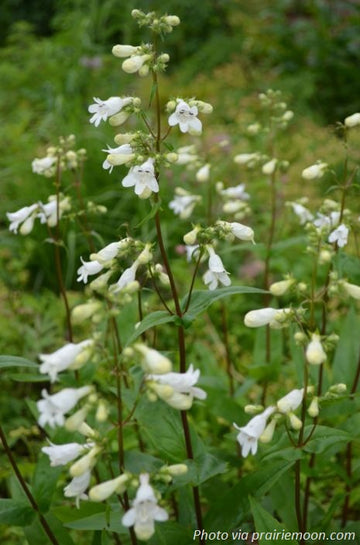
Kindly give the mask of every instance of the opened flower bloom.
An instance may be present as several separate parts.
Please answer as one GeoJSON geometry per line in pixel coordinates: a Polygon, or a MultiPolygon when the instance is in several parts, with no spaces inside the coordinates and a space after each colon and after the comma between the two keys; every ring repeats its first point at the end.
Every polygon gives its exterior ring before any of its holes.
{"type": "Polygon", "coordinates": [[[181,99],[177,99],[177,105],[175,110],[169,117],[168,122],[170,126],[174,126],[178,124],[181,132],[184,133],[188,132],[193,133],[201,133],[202,129],[202,125],[201,121],[197,118],[198,112],[198,108],[195,106],[190,107],[186,102],[181,99]]]}
{"type": "Polygon", "coordinates": [[[298,217],[300,221],[300,224],[303,225],[310,221],[312,221],[313,217],[312,213],[304,206],[302,204],[294,202],[289,202],[291,203],[288,203],[292,208],[294,212],[298,217]]]}
{"type": "Polygon", "coordinates": [[[93,389],[89,386],[85,386],[77,389],[73,388],[66,388],[50,396],[46,390],[42,390],[42,395],[43,399],[37,401],[37,407],[40,414],[38,421],[40,427],[44,427],[47,423],[53,428],[57,426],[62,426],[65,420],[64,415],[72,410],[81,398],[89,394],[93,389]]]}
{"type": "Polygon", "coordinates": [[[336,242],[338,247],[343,247],[347,244],[348,240],[349,229],[343,224],[341,224],[335,230],[331,232],[328,238],[328,242],[332,243],[336,242]]]}
{"type": "Polygon", "coordinates": [[[81,263],[82,261],[82,266],[78,268],[77,272],[78,276],[77,281],[79,282],[83,281],[86,284],[88,280],[88,276],[90,276],[96,274],[102,270],[103,269],[103,265],[97,261],[96,260],[88,262],[85,262],[82,257],[80,257],[81,263]]]}
{"type": "Polygon", "coordinates": [[[158,375],[148,375],[146,380],[152,381],[157,384],[150,384],[151,387],[158,396],[171,406],[177,409],[186,410],[192,406],[193,398],[204,400],[207,396],[205,391],[195,386],[200,376],[200,369],[195,370],[192,364],[191,364],[185,373],[181,373],[171,372],[158,375]],[[160,384],[160,388],[156,387],[160,384]]]}
{"type": "Polygon", "coordinates": [[[93,345],[94,340],[88,339],[78,343],[68,343],[64,346],[51,354],[41,354],[39,357],[42,363],[39,370],[43,374],[49,374],[51,383],[56,381],[58,373],[72,367],[76,362],[77,357],[81,354],[81,352],[93,345]]]}
{"type": "Polygon", "coordinates": [[[58,203],[57,196],[50,196],[48,200],[49,202],[45,204],[39,202],[40,210],[38,217],[43,225],[45,223],[50,227],[54,227],[58,222],[61,218],[64,212],[71,209],[70,201],[69,197],[61,198],[58,203]]]}
{"type": "Polygon", "coordinates": [[[168,520],[168,515],[165,510],[157,505],[157,502],[153,488],[149,485],[149,475],[146,473],[139,475],[140,485],[137,491],[136,496],[132,504],[132,508],[126,512],[122,519],[122,524],[127,527],[134,526],[134,530],[136,535],[139,540],[147,540],[154,534],[155,528],[154,521],[164,521],[168,520]]]}
{"type": "Polygon", "coordinates": [[[50,442],[50,446],[42,447],[42,452],[49,456],[50,462],[51,467],[54,467],[64,465],[76,459],[84,450],[87,447],[78,443],[69,443],[60,445],[56,445],[50,442]]]}
{"type": "Polygon", "coordinates": [[[229,273],[225,269],[221,259],[215,252],[212,246],[207,246],[207,250],[209,254],[209,259],[208,264],[209,268],[203,276],[203,281],[208,287],[211,291],[217,288],[219,283],[223,284],[224,286],[228,286],[232,283],[229,277],[229,273]]]}
{"type": "Polygon", "coordinates": [[[169,204],[169,208],[173,210],[174,214],[179,215],[180,218],[185,219],[190,217],[197,202],[201,201],[201,197],[197,195],[192,195],[186,191],[182,190],[182,188],[176,188],[175,191],[177,193],[174,198],[169,204]]]}
{"type": "Polygon", "coordinates": [[[137,165],[131,168],[127,176],[122,181],[123,187],[133,187],[134,185],[135,194],[144,199],[150,197],[152,192],[158,193],[159,189],[159,185],[155,176],[154,159],[150,158],[140,165],[137,165]]]}
{"type": "Polygon", "coordinates": [[[32,205],[24,207],[15,212],[10,212],[6,213],[7,217],[10,222],[9,230],[14,233],[17,234],[20,224],[20,233],[24,235],[30,233],[33,227],[35,218],[36,216],[36,212],[39,206],[37,203],[32,205]]]}
{"type": "Polygon", "coordinates": [[[256,454],[258,445],[258,441],[264,432],[266,427],[268,418],[275,411],[275,407],[269,407],[264,411],[251,419],[246,426],[240,427],[234,423],[234,427],[240,432],[237,436],[237,440],[241,447],[241,453],[243,457],[247,457],[250,452],[254,455],[256,454]]]}
{"type": "Polygon", "coordinates": [[[97,128],[101,121],[107,121],[108,117],[116,114],[121,111],[123,107],[129,104],[133,101],[132,97],[127,97],[123,98],[117,97],[111,97],[104,101],[99,98],[94,97],[95,103],[88,107],[88,111],[93,114],[90,119],[90,123],[93,123],[97,128]]]}
{"type": "Polygon", "coordinates": [[[135,156],[132,148],[130,144],[126,143],[119,146],[115,148],[108,147],[107,149],[103,149],[102,151],[108,154],[102,165],[105,170],[109,170],[109,173],[111,173],[114,166],[118,166],[126,163],[132,160],[135,156]]]}
{"type": "Polygon", "coordinates": [[[74,477],[70,483],[64,488],[64,493],[65,497],[75,497],[76,506],[79,508],[79,503],[81,499],[85,500],[89,497],[85,493],[90,483],[91,474],[90,469],[78,477],[74,477]]]}
{"type": "Polygon", "coordinates": [[[54,166],[57,160],[57,156],[47,156],[40,159],[36,157],[32,162],[32,172],[48,177],[52,176],[55,172],[54,166]]]}

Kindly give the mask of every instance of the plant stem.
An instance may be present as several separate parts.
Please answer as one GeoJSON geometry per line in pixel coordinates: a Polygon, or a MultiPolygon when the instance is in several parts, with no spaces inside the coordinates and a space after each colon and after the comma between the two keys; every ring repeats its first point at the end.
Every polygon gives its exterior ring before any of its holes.
{"type": "Polygon", "coordinates": [[[234,380],[231,367],[231,360],[230,345],[228,335],[228,326],[226,306],[222,301],[221,306],[222,327],[225,350],[226,370],[229,381],[229,392],[231,397],[235,396],[234,395],[234,380]]]}
{"type": "Polygon", "coordinates": [[[43,516],[35,499],[27,485],[22,475],[14,457],[8,444],[4,432],[0,424],[0,437],[6,454],[17,478],[21,487],[23,490],[29,501],[29,502],[34,510],[38,514],[40,522],[51,543],[54,545],[60,545],[48,524],[44,516],[43,516]]]}

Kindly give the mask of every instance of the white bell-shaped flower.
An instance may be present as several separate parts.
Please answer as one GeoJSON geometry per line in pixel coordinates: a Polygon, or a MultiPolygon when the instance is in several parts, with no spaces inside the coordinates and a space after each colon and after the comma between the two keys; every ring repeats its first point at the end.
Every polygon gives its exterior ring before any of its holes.
{"type": "Polygon", "coordinates": [[[83,281],[86,285],[89,276],[96,274],[102,270],[104,266],[100,263],[96,261],[90,261],[88,262],[84,261],[82,257],[80,257],[81,263],[82,261],[82,266],[78,268],[77,272],[78,276],[77,281],[79,282],[83,281]]]}
{"type": "Polygon", "coordinates": [[[42,363],[39,369],[41,374],[49,374],[51,383],[56,381],[58,373],[71,367],[74,363],[76,359],[83,350],[93,345],[94,341],[90,339],[88,339],[78,343],[68,343],[64,346],[51,354],[40,354],[39,357],[42,363]]]}
{"type": "Polygon", "coordinates": [[[65,497],[75,497],[76,505],[78,509],[80,500],[87,500],[88,496],[85,493],[90,483],[91,474],[90,471],[86,471],[82,475],[73,478],[71,482],[64,488],[64,493],[65,497]]]}
{"type": "Polygon", "coordinates": [[[158,375],[170,372],[172,368],[172,364],[169,358],[166,357],[156,350],[148,347],[146,345],[138,343],[133,346],[143,357],[142,362],[142,366],[145,372],[158,375]]]}
{"type": "Polygon", "coordinates": [[[229,273],[225,269],[221,259],[215,252],[212,246],[208,245],[207,250],[209,254],[208,269],[203,276],[203,281],[208,287],[211,291],[216,289],[220,283],[226,286],[231,285],[231,281],[229,277],[229,273]]]}
{"type": "Polygon", "coordinates": [[[56,445],[50,442],[50,446],[42,447],[41,451],[49,456],[50,464],[53,467],[64,465],[76,459],[84,450],[87,447],[76,442],[59,445],[56,445]]]}
{"type": "Polygon", "coordinates": [[[198,108],[195,106],[190,107],[186,102],[181,99],[177,99],[177,105],[175,110],[169,117],[168,122],[170,126],[179,125],[180,131],[183,133],[189,132],[192,133],[201,133],[202,129],[202,125],[201,121],[197,118],[198,112],[198,108]]]}
{"type": "Polygon", "coordinates": [[[332,243],[336,242],[338,247],[342,248],[343,247],[347,244],[348,240],[349,229],[343,224],[340,224],[335,230],[331,232],[328,238],[328,242],[332,243]]]}
{"type": "Polygon", "coordinates": [[[134,187],[135,194],[142,198],[148,198],[152,192],[158,193],[159,189],[159,185],[155,176],[154,161],[151,157],[143,163],[130,168],[128,175],[122,180],[123,187],[134,187]]]}
{"type": "Polygon", "coordinates": [[[235,423],[233,423],[234,427],[240,432],[237,436],[237,440],[241,447],[241,453],[243,457],[247,457],[250,452],[254,455],[256,454],[258,446],[258,441],[264,432],[269,416],[275,411],[274,407],[269,407],[264,411],[251,419],[246,426],[240,427],[235,423]]]}
{"type": "Polygon", "coordinates": [[[37,203],[32,205],[24,207],[15,212],[10,212],[6,213],[7,217],[10,222],[9,230],[14,233],[17,234],[20,225],[22,225],[20,231],[22,235],[28,234],[32,230],[37,210],[39,206],[37,203]]]}
{"type": "Polygon", "coordinates": [[[123,98],[117,97],[111,97],[104,101],[99,98],[94,97],[95,103],[88,107],[88,111],[93,114],[90,119],[90,123],[94,123],[95,127],[98,127],[101,121],[107,121],[108,117],[112,116],[120,112],[124,106],[125,106],[133,102],[133,97],[127,97],[123,98]]]}
{"type": "Polygon", "coordinates": [[[171,372],[159,375],[148,375],[147,380],[156,382],[157,384],[169,387],[163,391],[155,389],[155,392],[165,401],[171,406],[178,409],[185,410],[191,407],[193,398],[204,400],[207,396],[207,393],[200,388],[195,386],[199,379],[200,375],[200,369],[195,370],[192,364],[191,364],[185,373],[181,373],[171,372]]]}
{"type": "Polygon", "coordinates": [[[100,502],[105,500],[109,497],[114,493],[121,494],[126,491],[126,486],[129,480],[129,476],[127,474],[123,474],[118,477],[101,483],[91,488],[89,492],[89,497],[91,501],[100,502]]]}
{"type": "Polygon", "coordinates": [[[312,334],[310,343],[308,344],[305,352],[306,358],[309,364],[314,365],[320,365],[326,361],[327,357],[323,347],[320,339],[320,335],[314,333],[312,334]]]}
{"type": "Polygon", "coordinates": [[[62,426],[65,420],[64,415],[74,408],[78,401],[83,397],[89,394],[93,389],[89,386],[85,386],[77,389],[73,388],[66,388],[55,394],[49,395],[46,389],[42,390],[42,395],[43,399],[37,401],[37,407],[40,414],[38,420],[39,426],[44,427],[47,423],[53,428],[56,426],[62,426]]]}
{"type": "Polygon", "coordinates": [[[279,400],[278,400],[277,404],[277,408],[280,413],[286,414],[295,411],[299,407],[302,402],[304,394],[304,388],[300,389],[295,389],[290,392],[279,400]]]}
{"type": "Polygon", "coordinates": [[[155,528],[154,521],[164,521],[168,520],[168,515],[166,511],[157,505],[157,501],[153,490],[149,483],[149,475],[146,473],[139,475],[140,484],[131,508],[125,514],[122,518],[122,524],[127,527],[134,526],[134,530],[136,535],[139,540],[147,540],[154,534],[155,528]]]}

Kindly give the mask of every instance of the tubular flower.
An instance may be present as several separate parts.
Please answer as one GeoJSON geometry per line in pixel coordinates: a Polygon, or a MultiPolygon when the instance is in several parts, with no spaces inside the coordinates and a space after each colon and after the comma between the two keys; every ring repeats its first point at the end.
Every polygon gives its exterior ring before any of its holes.
{"type": "Polygon", "coordinates": [[[64,493],[65,497],[75,497],[76,506],[79,508],[79,503],[81,499],[85,500],[89,497],[85,493],[90,483],[91,474],[90,471],[86,471],[82,475],[73,478],[71,482],[64,488],[64,493]]]}
{"type": "Polygon", "coordinates": [[[122,290],[124,290],[127,286],[135,281],[136,273],[139,266],[140,265],[137,260],[130,267],[124,270],[116,284],[115,284],[113,289],[113,293],[118,293],[122,290]]]}
{"type": "Polygon", "coordinates": [[[94,341],[90,339],[88,339],[76,344],[69,343],[51,354],[40,354],[39,357],[42,363],[40,366],[40,373],[45,374],[49,374],[50,382],[55,382],[57,378],[58,373],[70,368],[75,363],[77,358],[85,348],[92,346],[94,341]]]}
{"type": "Polygon", "coordinates": [[[270,307],[266,308],[255,310],[249,312],[245,315],[244,322],[247,327],[260,327],[266,325],[268,325],[274,329],[278,329],[286,325],[286,316],[290,313],[290,309],[276,309],[270,307]]]}
{"type": "Polygon", "coordinates": [[[134,185],[135,194],[144,199],[150,197],[152,192],[158,193],[159,189],[159,185],[155,176],[154,161],[151,157],[149,159],[140,165],[136,165],[130,169],[128,174],[122,181],[123,187],[133,187],[134,185]]]}
{"type": "Polygon", "coordinates": [[[239,185],[223,189],[221,186],[219,189],[219,193],[224,197],[227,199],[231,199],[248,200],[249,198],[249,194],[245,192],[245,184],[239,184],[239,185]]]}
{"type": "Polygon", "coordinates": [[[107,157],[104,161],[102,165],[105,170],[109,170],[109,173],[111,173],[114,166],[118,166],[126,163],[134,159],[135,155],[132,148],[130,144],[126,143],[128,144],[123,144],[115,148],[109,148],[101,150],[109,155],[107,157]]]}
{"type": "Polygon", "coordinates": [[[351,128],[352,128],[360,124],[360,113],[355,113],[345,118],[344,123],[346,127],[351,128]]]}
{"type": "Polygon", "coordinates": [[[273,296],[281,296],[286,293],[291,286],[296,282],[293,278],[288,278],[290,279],[280,281],[273,283],[269,288],[269,290],[273,296]]]}
{"type": "Polygon", "coordinates": [[[314,333],[311,337],[311,340],[306,349],[306,358],[309,364],[314,365],[320,365],[326,361],[327,357],[320,340],[320,335],[314,333]]]}
{"type": "Polygon", "coordinates": [[[219,283],[223,284],[224,286],[228,286],[232,283],[229,277],[229,273],[225,269],[221,259],[215,252],[212,246],[206,246],[209,254],[209,259],[208,264],[209,268],[203,276],[203,281],[208,287],[211,291],[216,289],[219,283]]]}
{"type": "Polygon", "coordinates": [[[209,180],[210,176],[210,168],[211,168],[210,164],[205,164],[197,171],[195,176],[197,181],[203,183],[201,182],[206,182],[209,180]]]}
{"type": "Polygon", "coordinates": [[[78,276],[77,281],[79,282],[83,281],[86,284],[88,280],[88,276],[90,276],[96,274],[102,270],[104,266],[100,263],[96,261],[85,262],[82,257],[80,257],[81,263],[82,261],[82,266],[78,268],[77,272],[78,276]]]}
{"type": "Polygon", "coordinates": [[[7,217],[10,222],[9,231],[17,234],[20,224],[20,233],[25,235],[31,232],[39,205],[38,204],[34,204],[29,206],[24,207],[15,212],[10,212],[6,213],[7,217]]]}
{"type": "Polygon", "coordinates": [[[303,170],[301,175],[303,179],[308,180],[318,179],[322,177],[327,168],[327,163],[320,162],[306,168],[303,170]]]}
{"type": "Polygon", "coordinates": [[[70,462],[77,458],[84,450],[87,447],[78,443],[69,443],[60,445],[56,445],[50,442],[50,446],[42,447],[41,451],[49,456],[50,462],[51,467],[55,467],[65,465],[70,462]]]}
{"type": "Polygon", "coordinates": [[[169,126],[174,126],[178,124],[181,132],[184,133],[188,132],[200,134],[202,130],[202,125],[201,121],[197,118],[198,112],[198,108],[195,106],[190,107],[188,103],[187,103],[181,99],[177,99],[177,105],[175,111],[169,116],[168,120],[169,126]]]}
{"type": "Polygon", "coordinates": [[[177,409],[186,410],[192,406],[193,398],[204,399],[208,396],[205,391],[195,386],[198,381],[200,374],[200,370],[198,369],[194,370],[192,363],[185,373],[179,373],[173,372],[157,375],[148,375],[147,378],[150,382],[151,387],[159,397],[171,406],[177,409]],[[152,382],[156,384],[151,384],[152,382]]]}
{"type": "Polygon", "coordinates": [[[121,241],[117,241],[109,244],[97,252],[93,254],[90,255],[90,259],[93,261],[97,261],[101,264],[103,264],[107,263],[113,259],[117,256],[121,245],[121,241]]]}
{"type": "Polygon", "coordinates": [[[126,486],[129,480],[129,476],[127,474],[123,474],[118,477],[101,483],[91,488],[89,492],[89,496],[90,500],[97,502],[104,501],[114,493],[121,494],[126,490],[126,486]]]}
{"type": "Polygon", "coordinates": [[[35,158],[32,162],[32,171],[37,174],[47,176],[45,177],[50,177],[56,172],[54,166],[57,160],[56,156],[47,156],[41,159],[35,158]]]}
{"type": "Polygon", "coordinates": [[[138,52],[139,48],[138,46],[126,45],[121,45],[119,44],[112,47],[112,54],[117,57],[122,58],[128,57],[132,55],[134,55],[138,52]]]}
{"type": "Polygon", "coordinates": [[[290,392],[282,398],[277,402],[277,407],[278,411],[284,414],[291,413],[299,407],[302,402],[304,394],[304,388],[300,389],[295,389],[290,392]]]}
{"type": "Polygon", "coordinates": [[[139,343],[134,345],[134,348],[143,356],[142,363],[143,370],[147,373],[153,373],[157,375],[162,374],[168,374],[172,368],[172,364],[170,360],[155,349],[149,348],[145,345],[139,343]]]}
{"type": "Polygon", "coordinates": [[[247,457],[250,451],[254,455],[256,454],[258,445],[258,441],[264,432],[266,427],[267,421],[270,415],[274,413],[275,407],[269,407],[262,413],[256,416],[251,419],[246,426],[240,427],[235,423],[232,425],[240,432],[237,436],[237,440],[241,447],[241,453],[243,457],[247,457]]]}
{"type": "Polygon", "coordinates": [[[38,421],[40,427],[44,427],[47,423],[53,428],[56,426],[62,426],[65,420],[64,415],[74,408],[78,401],[83,397],[89,394],[93,389],[89,386],[85,386],[77,389],[73,388],[66,388],[55,394],[49,395],[46,389],[42,390],[42,395],[43,399],[37,401],[37,407],[40,414],[38,421]]]}
{"type": "Polygon", "coordinates": [[[90,119],[90,123],[94,123],[95,127],[98,127],[101,121],[107,121],[108,117],[118,113],[128,104],[132,103],[133,99],[132,97],[127,97],[123,98],[117,97],[111,97],[104,101],[99,98],[94,97],[95,103],[88,107],[88,111],[93,114],[90,119]]]}
{"type": "Polygon", "coordinates": [[[45,204],[39,203],[40,211],[37,217],[40,219],[40,223],[44,224],[45,223],[50,227],[54,227],[58,222],[61,218],[64,212],[71,209],[69,197],[67,197],[60,199],[58,204],[56,196],[49,196],[49,202],[45,204]]]}
{"type": "Polygon", "coordinates": [[[294,212],[298,217],[300,221],[300,225],[304,225],[308,222],[313,220],[313,214],[305,207],[301,204],[299,203],[292,202],[288,203],[292,208],[294,212]]]}
{"type": "MultiPolygon", "coordinates": [[[[145,63],[150,60],[152,56],[148,54],[144,54],[142,55],[134,55],[122,62],[122,68],[126,73],[131,74],[141,70],[145,63]]],[[[140,74],[141,76],[141,71],[140,74]]]]}
{"type": "Polygon", "coordinates": [[[347,294],[356,299],[360,299],[360,286],[343,281],[342,280],[341,285],[346,292],[347,294]]]}
{"type": "Polygon", "coordinates": [[[140,484],[131,508],[125,514],[122,518],[122,524],[127,527],[134,526],[134,530],[136,535],[139,540],[147,540],[153,535],[155,530],[154,521],[164,521],[168,520],[168,515],[166,511],[157,505],[157,501],[153,489],[149,483],[149,475],[146,473],[139,475],[140,484]]]}
{"type": "Polygon", "coordinates": [[[197,202],[201,201],[201,197],[197,195],[192,195],[181,188],[176,188],[175,191],[177,193],[174,198],[169,204],[169,208],[173,210],[174,214],[179,215],[180,218],[183,219],[190,217],[197,202]]]}

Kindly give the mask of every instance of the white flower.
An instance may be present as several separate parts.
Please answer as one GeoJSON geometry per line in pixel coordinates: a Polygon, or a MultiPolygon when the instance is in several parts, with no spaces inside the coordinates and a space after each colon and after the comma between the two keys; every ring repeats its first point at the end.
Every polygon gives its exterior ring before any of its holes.
{"type": "Polygon", "coordinates": [[[285,322],[286,317],[289,313],[291,309],[276,309],[269,307],[255,310],[249,312],[245,315],[244,322],[247,327],[260,327],[266,325],[268,325],[273,328],[281,328],[285,322]]]}
{"type": "Polygon", "coordinates": [[[119,44],[112,47],[112,54],[117,57],[124,58],[124,57],[128,57],[137,53],[140,47],[136,46],[126,45],[121,45],[119,44]]]}
{"type": "Polygon", "coordinates": [[[69,199],[68,197],[59,200],[59,206],[56,197],[50,195],[49,202],[45,204],[39,202],[40,211],[37,217],[39,218],[42,224],[46,223],[50,227],[54,227],[58,222],[62,216],[63,212],[71,209],[69,199]]]}
{"type": "Polygon", "coordinates": [[[239,185],[223,189],[220,189],[220,194],[229,199],[233,199],[248,200],[249,198],[249,194],[245,192],[245,184],[239,184],[239,185]]]}
{"type": "Polygon", "coordinates": [[[308,413],[312,418],[316,418],[319,414],[319,405],[318,398],[316,395],[312,400],[308,409],[308,413]]]}
{"type": "Polygon", "coordinates": [[[123,107],[129,104],[133,101],[132,97],[121,98],[119,97],[111,97],[104,101],[98,98],[94,97],[95,104],[93,104],[88,107],[88,111],[93,114],[90,119],[90,123],[94,123],[95,127],[98,127],[101,121],[105,121],[111,116],[121,111],[123,107]]]}
{"type": "Polygon", "coordinates": [[[267,175],[270,175],[274,173],[276,169],[277,163],[277,159],[274,158],[269,161],[262,166],[262,172],[267,175]]]}
{"type": "Polygon", "coordinates": [[[193,245],[186,245],[185,248],[187,259],[188,262],[191,262],[191,260],[195,254],[195,252],[199,249],[199,245],[197,244],[193,245]]]}
{"type": "Polygon", "coordinates": [[[58,373],[69,368],[74,364],[76,359],[85,348],[87,348],[93,344],[93,340],[88,339],[76,344],[74,343],[69,343],[51,354],[40,354],[39,357],[42,363],[39,369],[41,374],[49,374],[50,382],[55,382],[57,378],[58,373]]]}
{"type": "Polygon", "coordinates": [[[185,410],[191,407],[193,398],[204,399],[208,396],[205,391],[195,386],[198,381],[200,374],[200,370],[198,369],[194,370],[192,363],[185,373],[181,373],[171,372],[158,375],[148,375],[147,379],[167,388],[159,389],[154,385],[149,384],[159,396],[167,403],[176,409],[185,410]]]}
{"type": "Polygon", "coordinates": [[[190,107],[186,102],[181,99],[177,99],[177,105],[175,111],[169,116],[168,121],[169,125],[172,126],[179,124],[180,131],[183,133],[189,132],[192,133],[201,133],[202,129],[202,125],[201,121],[197,118],[198,112],[198,108],[195,106],[190,107]]]}
{"type": "Polygon", "coordinates": [[[177,156],[176,164],[187,164],[196,161],[197,157],[196,150],[195,146],[191,145],[189,146],[185,146],[178,148],[176,152],[177,156]]]}
{"type": "Polygon", "coordinates": [[[286,395],[277,402],[277,407],[278,411],[284,414],[290,413],[298,408],[302,402],[304,394],[304,388],[300,389],[295,389],[286,395]]]}
{"type": "Polygon", "coordinates": [[[347,293],[347,294],[356,299],[360,299],[360,286],[343,281],[342,280],[341,285],[345,290],[347,293]]]}
{"type": "Polygon", "coordinates": [[[251,166],[255,165],[256,162],[259,158],[259,153],[255,152],[256,153],[245,153],[239,154],[234,157],[234,161],[238,164],[251,166]]]}
{"type": "Polygon", "coordinates": [[[241,453],[243,457],[247,457],[250,452],[254,455],[256,454],[258,445],[258,441],[260,437],[264,432],[269,416],[275,411],[274,407],[269,407],[262,413],[254,417],[250,420],[246,426],[242,427],[237,426],[237,424],[233,423],[234,427],[240,432],[237,436],[237,440],[241,447],[241,453]]]}
{"type": "Polygon", "coordinates": [[[314,333],[311,337],[311,340],[306,349],[306,358],[309,364],[315,365],[319,365],[326,361],[327,357],[320,340],[320,335],[314,333]]]}
{"type": "Polygon", "coordinates": [[[151,194],[153,192],[157,193],[159,190],[159,186],[155,176],[154,164],[154,160],[150,158],[143,163],[130,168],[128,175],[122,180],[123,187],[135,187],[135,194],[142,198],[148,198],[151,194]]]}
{"type": "Polygon", "coordinates": [[[209,254],[208,269],[203,276],[203,281],[208,287],[211,291],[216,289],[219,283],[223,284],[224,286],[228,286],[232,283],[229,277],[229,273],[225,269],[221,259],[215,252],[211,246],[206,246],[209,254]]]}
{"type": "Polygon", "coordinates": [[[55,394],[49,395],[46,390],[42,390],[42,395],[43,399],[37,401],[37,407],[40,414],[38,421],[40,427],[44,427],[47,423],[53,428],[56,426],[62,426],[64,423],[64,415],[74,408],[78,401],[83,397],[89,394],[93,390],[88,385],[77,389],[73,388],[66,388],[55,394]]]}
{"type": "Polygon", "coordinates": [[[36,210],[38,209],[38,204],[34,204],[29,206],[24,207],[15,212],[9,213],[11,212],[6,213],[7,217],[10,222],[9,230],[14,233],[17,234],[20,225],[22,224],[20,231],[22,235],[28,234],[32,230],[36,214],[36,210]]]}
{"type": "Polygon", "coordinates": [[[125,288],[130,284],[135,281],[136,273],[139,266],[139,264],[136,259],[136,261],[130,267],[124,270],[119,279],[112,289],[113,289],[113,293],[117,293],[124,289],[125,288]]]}
{"type": "Polygon", "coordinates": [[[233,235],[237,238],[241,240],[254,242],[252,243],[255,244],[254,239],[254,230],[249,227],[244,225],[237,222],[230,222],[228,225],[233,235]]]}
{"type": "Polygon", "coordinates": [[[109,244],[97,252],[90,255],[90,259],[104,265],[106,263],[110,261],[115,258],[118,254],[119,250],[122,245],[122,241],[118,241],[109,244]]]}
{"type": "Polygon", "coordinates": [[[116,478],[103,482],[91,488],[89,492],[89,497],[91,501],[100,502],[105,500],[115,492],[118,494],[122,494],[126,489],[126,485],[129,480],[129,476],[126,474],[122,474],[116,478]]]}
{"type": "Polygon", "coordinates": [[[339,222],[340,216],[340,212],[336,211],[332,211],[329,216],[327,216],[321,213],[317,212],[317,217],[313,223],[317,228],[321,229],[325,227],[335,227],[339,222]]]}
{"type": "Polygon", "coordinates": [[[122,524],[127,527],[134,526],[134,530],[136,535],[139,540],[148,540],[155,532],[154,521],[165,521],[169,518],[167,512],[162,508],[157,505],[157,501],[153,490],[149,483],[149,475],[146,473],[139,475],[140,485],[137,491],[136,496],[132,504],[132,508],[126,512],[122,519],[122,524]]]}
{"type": "Polygon", "coordinates": [[[179,215],[180,218],[183,219],[190,217],[196,204],[201,198],[201,196],[188,194],[182,195],[175,195],[173,200],[169,204],[169,208],[173,210],[174,214],[179,215]]]}
{"type": "Polygon", "coordinates": [[[90,470],[93,468],[97,461],[97,457],[102,450],[102,447],[98,446],[99,445],[94,445],[89,452],[71,465],[69,472],[72,477],[77,477],[90,470]]]}
{"type": "Polygon", "coordinates": [[[109,170],[109,173],[111,173],[114,166],[118,166],[126,163],[132,160],[135,156],[132,148],[130,144],[126,143],[114,148],[109,147],[106,149],[101,150],[109,155],[107,157],[104,161],[102,165],[105,170],[109,170]]]}
{"type": "Polygon", "coordinates": [[[199,182],[206,182],[209,180],[210,174],[210,164],[204,164],[196,173],[196,180],[199,182]]]}
{"type": "Polygon", "coordinates": [[[328,165],[326,163],[320,162],[310,166],[303,170],[301,175],[303,179],[309,180],[318,179],[322,177],[328,165]]]}
{"type": "Polygon", "coordinates": [[[69,443],[60,445],[56,445],[50,442],[50,446],[42,447],[42,452],[49,456],[51,466],[54,467],[67,464],[77,458],[84,450],[85,446],[78,443],[69,443]]]}
{"type": "Polygon", "coordinates": [[[356,126],[360,124],[360,113],[355,113],[345,118],[344,123],[346,127],[351,128],[356,126]]]}
{"type": "Polygon", "coordinates": [[[170,360],[155,349],[150,348],[143,344],[138,343],[133,346],[143,356],[142,363],[143,370],[147,373],[153,373],[157,375],[171,372],[172,364],[170,360]]]}
{"type": "Polygon", "coordinates": [[[75,497],[76,506],[79,508],[79,500],[85,500],[89,497],[85,493],[89,485],[90,481],[91,475],[90,471],[86,471],[82,475],[73,478],[71,482],[64,488],[64,493],[65,497],[75,497]]]}
{"type": "Polygon", "coordinates": [[[269,288],[269,291],[275,296],[281,296],[286,293],[287,290],[294,284],[295,280],[291,278],[290,279],[284,280],[277,282],[273,283],[269,288]]]}
{"type": "Polygon", "coordinates": [[[54,169],[51,168],[57,160],[58,159],[54,156],[49,156],[39,159],[40,158],[35,158],[32,162],[32,171],[40,175],[51,175],[54,173],[54,169]]]}
{"type": "Polygon", "coordinates": [[[309,210],[301,204],[300,203],[296,203],[290,202],[292,203],[289,203],[293,210],[295,214],[299,217],[300,221],[300,224],[303,225],[313,219],[313,216],[309,210]]]}
{"type": "Polygon", "coordinates": [[[328,238],[328,242],[332,243],[336,242],[338,247],[343,247],[347,244],[348,240],[349,229],[343,224],[341,224],[335,230],[331,232],[328,238]]]}
{"type": "Polygon", "coordinates": [[[88,280],[88,276],[90,276],[96,274],[102,270],[104,266],[100,263],[96,261],[85,262],[82,257],[80,257],[81,263],[82,261],[82,266],[78,268],[77,272],[78,276],[77,281],[79,282],[83,281],[86,284],[88,280]]]}
{"type": "Polygon", "coordinates": [[[144,55],[134,55],[122,62],[122,69],[127,73],[131,74],[136,72],[139,71],[148,60],[151,59],[151,55],[147,54],[142,54],[144,55]]]}

